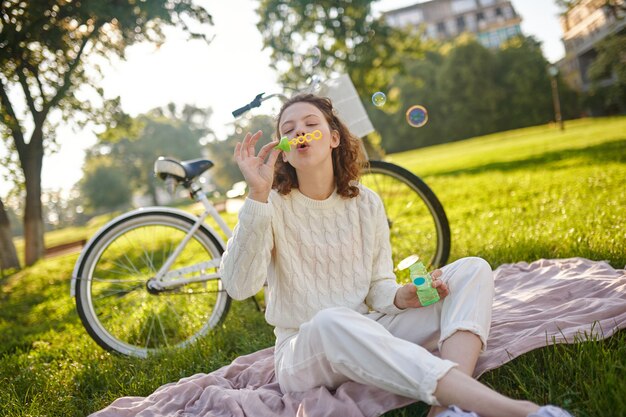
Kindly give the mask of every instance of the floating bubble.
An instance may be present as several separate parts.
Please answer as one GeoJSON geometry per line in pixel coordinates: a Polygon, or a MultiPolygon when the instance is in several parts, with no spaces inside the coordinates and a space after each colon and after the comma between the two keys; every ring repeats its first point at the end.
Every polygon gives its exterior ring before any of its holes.
{"type": "Polygon", "coordinates": [[[321,50],[316,46],[310,48],[305,52],[296,52],[294,55],[294,62],[296,66],[304,73],[308,73],[312,72],[314,67],[315,67],[320,63],[321,59],[321,50]]]}
{"type": "Polygon", "coordinates": [[[379,91],[379,92],[374,93],[372,96],[372,102],[375,106],[379,107],[383,106],[386,102],[387,98],[385,94],[384,93],[379,91]]]}
{"type": "Polygon", "coordinates": [[[315,74],[311,76],[310,80],[311,92],[316,93],[317,93],[321,90],[321,86],[322,80],[320,76],[316,74],[315,74]]]}
{"type": "Polygon", "coordinates": [[[316,46],[310,49],[307,54],[312,66],[316,66],[320,63],[321,59],[321,50],[316,46]]]}
{"type": "Polygon", "coordinates": [[[423,126],[427,123],[428,119],[428,113],[426,108],[420,105],[412,105],[406,112],[406,118],[407,122],[410,126],[418,128],[423,126]]]}

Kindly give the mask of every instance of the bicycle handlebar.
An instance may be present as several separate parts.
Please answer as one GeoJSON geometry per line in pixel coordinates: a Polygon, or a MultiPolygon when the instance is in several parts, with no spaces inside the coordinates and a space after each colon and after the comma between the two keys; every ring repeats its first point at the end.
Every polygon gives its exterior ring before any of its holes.
{"type": "Polygon", "coordinates": [[[262,102],[274,97],[279,97],[282,99],[288,98],[283,94],[279,93],[275,93],[263,98],[264,93],[260,93],[248,104],[240,108],[233,111],[232,114],[235,118],[240,116],[251,109],[256,108],[261,106],[262,102]]]}
{"type": "Polygon", "coordinates": [[[248,104],[240,108],[233,111],[232,113],[234,117],[237,117],[248,111],[252,109],[260,106],[263,100],[262,96],[266,93],[260,93],[248,104]]]}

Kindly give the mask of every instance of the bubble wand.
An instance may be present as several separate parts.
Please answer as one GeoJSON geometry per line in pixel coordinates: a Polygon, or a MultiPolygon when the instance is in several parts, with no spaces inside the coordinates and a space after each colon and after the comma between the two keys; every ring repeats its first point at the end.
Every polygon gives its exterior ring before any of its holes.
{"type": "Polygon", "coordinates": [[[292,146],[296,146],[297,144],[301,144],[305,142],[310,142],[313,140],[320,140],[322,136],[321,130],[315,130],[313,132],[298,136],[290,140],[287,136],[283,136],[280,141],[275,147],[275,149],[279,149],[286,152],[290,152],[292,146]]]}

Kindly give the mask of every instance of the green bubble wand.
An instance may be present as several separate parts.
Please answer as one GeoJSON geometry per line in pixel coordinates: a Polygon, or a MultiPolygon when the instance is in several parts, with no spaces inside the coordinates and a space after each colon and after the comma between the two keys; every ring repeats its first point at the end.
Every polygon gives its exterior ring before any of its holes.
{"type": "Polygon", "coordinates": [[[287,136],[283,136],[280,141],[275,147],[275,149],[279,149],[286,152],[290,152],[291,146],[295,146],[302,143],[306,142],[310,142],[313,140],[320,140],[322,136],[321,130],[315,130],[313,132],[298,136],[290,140],[287,136]]]}

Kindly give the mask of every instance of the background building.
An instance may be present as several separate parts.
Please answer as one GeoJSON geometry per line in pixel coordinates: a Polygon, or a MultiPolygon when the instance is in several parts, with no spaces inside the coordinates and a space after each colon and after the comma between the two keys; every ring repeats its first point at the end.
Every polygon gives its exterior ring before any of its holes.
{"type": "Polygon", "coordinates": [[[396,27],[422,27],[426,38],[444,40],[454,38],[464,32],[468,32],[476,34],[479,41],[487,47],[497,47],[509,38],[521,34],[520,24],[522,20],[513,7],[510,1],[498,0],[433,0],[389,11],[384,14],[389,25],[396,27]]]}
{"type": "MultiPolygon", "coordinates": [[[[610,35],[626,32],[626,5],[623,0],[582,0],[561,16],[561,24],[563,32],[563,39],[566,55],[558,64],[562,76],[571,87],[578,91],[586,92],[590,89],[589,68],[597,55],[596,46],[600,41],[610,35]]],[[[601,83],[608,86],[615,80],[608,78],[601,83]]]]}

